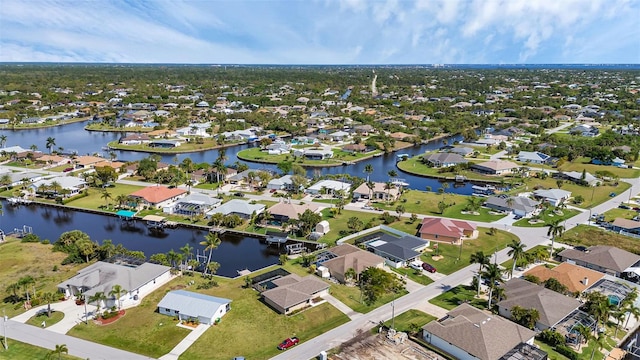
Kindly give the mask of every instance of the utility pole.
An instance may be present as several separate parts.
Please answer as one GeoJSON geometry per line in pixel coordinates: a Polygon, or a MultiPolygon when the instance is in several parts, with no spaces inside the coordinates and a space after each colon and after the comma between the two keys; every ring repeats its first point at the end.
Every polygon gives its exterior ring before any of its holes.
{"type": "Polygon", "coordinates": [[[6,315],[4,308],[3,310],[3,329],[4,343],[3,343],[5,350],[8,350],[8,345],[6,333],[6,330],[8,318],[6,315]]]}
{"type": "Polygon", "coordinates": [[[395,331],[395,295],[392,301],[392,324],[391,329],[394,329],[395,331]]]}

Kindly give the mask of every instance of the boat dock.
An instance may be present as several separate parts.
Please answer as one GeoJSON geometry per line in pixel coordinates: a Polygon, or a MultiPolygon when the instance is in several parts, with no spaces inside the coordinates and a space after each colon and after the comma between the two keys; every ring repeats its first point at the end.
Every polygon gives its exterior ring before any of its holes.
{"type": "Polygon", "coordinates": [[[165,228],[167,224],[166,219],[166,218],[161,216],[155,215],[147,215],[142,218],[142,220],[146,222],[148,228],[157,230],[161,230],[165,228]]]}
{"type": "Polygon", "coordinates": [[[30,205],[34,202],[33,201],[28,199],[16,197],[12,197],[7,199],[7,202],[11,205],[15,206],[20,205],[30,205]]]}

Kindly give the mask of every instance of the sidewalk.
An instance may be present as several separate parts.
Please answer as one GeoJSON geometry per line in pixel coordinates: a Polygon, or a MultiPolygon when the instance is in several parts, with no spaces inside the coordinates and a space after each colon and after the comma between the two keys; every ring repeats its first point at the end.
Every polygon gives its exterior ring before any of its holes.
{"type": "Polygon", "coordinates": [[[200,324],[194,329],[178,344],[167,354],[159,358],[161,360],[177,360],[181,354],[185,352],[205,331],[211,327],[210,325],[200,324]]]}
{"type": "Polygon", "coordinates": [[[352,320],[353,320],[363,315],[363,314],[356,312],[346,305],[331,295],[327,294],[322,296],[322,298],[342,312],[346,315],[352,320]]]}

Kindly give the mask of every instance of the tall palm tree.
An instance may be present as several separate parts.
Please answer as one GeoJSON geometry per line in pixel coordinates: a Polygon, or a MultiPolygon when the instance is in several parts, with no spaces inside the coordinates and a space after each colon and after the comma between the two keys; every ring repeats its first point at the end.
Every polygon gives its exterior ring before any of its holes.
{"type": "Polygon", "coordinates": [[[107,301],[107,296],[102,292],[96,292],[95,294],[89,297],[88,302],[91,303],[95,303],[96,307],[96,317],[98,317],[99,316],[101,307],[103,302],[107,301]]]}
{"type": "Polygon", "coordinates": [[[636,288],[633,288],[632,292],[628,294],[625,298],[621,303],[621,305],[627,313],[627,318],[625,324],[625,328],[628,328],[628,324],[631,316],[633,316],[636,320],[640,319],[640,307],[636,306],[635,304],[638,297],[638,292],[636,288]]]}
{"type": "Polygon", "coordinates": [[[371,181],[367,181],[366,184],[366,185],[369,190],[369,201],[373,200],[373,191],[375,187],[375,183],[371,181]]]}
{"type": "Polygon", "coordinates": [[[52,310],[51,309],[51,303],[56,301],[58,298],[57,294],[52,292],[47,292],[42,295],[42,299],[47,303],[47,317],[51,317],[52,310]]]}
{"type": "Polygon", "coordinates": [[[109,202],[112,197],[111,193],[105,189],[103,189],[101,195],[101,199],[105,200],[106,205],[109,206],[109,202]]]}
{"type": "Polygon", "coordinates": [[[119,311],[121,308],[121,300],[120,300],[122,295],[127,292],[121,285],[117,284],[115,284],[112,288],[112,289],[109,293],[109,295],[114,296],[116,301],[117,301],[119,311]]]}
{"type": "Polygon", "coordinates": [[[600,351],[601,350],[605,347],[607,337],[603,334],[599,334],[593,338],[594,342],[594,346],[589,360],[593,360],[596,350],[600,351]]]}
{"type": "Polygon", "coordinates": [[[546,224],[548,228],[547,236],[550,236],[552,241],[550,250],[549,254],[549,258],[553,258],[553,252],[554,248],[555,238],[558,237],[562,236],[565,230],[565,226],[559,225],[562,220],[558,219],[546,224]]]}
{"type": "Polygon", "coordinates": [[[493,291],[496,286],[496,283],[503,283],[502,275],[502,271],[497,264],[490,263],[485,266],[485,269],[482,275],[489,283],[489,288],[490,290],[488,302],[488,309],[491,309],[491,305],[492,301],[493,291]]]}
{"type": "Polygon", "coordinates": [[[366,164],[364,168],[364,172],[367,173],[367,180],[365,181],[369,182],[369,178],[370,174],[374,172],[374,168],[372,164],[368,163],[369,164],[366,164]]]}
{"type": "Polygon", "coordinates": [[[62,354],[68,354],[68,349],[66,345],[67,344],[59,344],[61,345],[55,344],[55,349],[50,352],[46,355],[46,359],[54,359],[55,356],[59,360],[63,359],[62,358],[62,354]]]}
{"type": "Polygon", "coordinates": [[[526,245],[524,244],[519,240],[512,240],[512,242],[507,246],[511,249],[508,251],[508,255],[512,257],[513,265],[512,263],[512,268],[510,273],[510,277],[512,277],[518,260],[519,260],[524,256],[525,252],[526,245]]]}
{"type": "Polygon", "coordinates": [[[479,268],[478,272],[479,276],[478,283],[478,296],[479,296],[481,288],[482,280],[481,274],[484,267],[486,265],[490,264],[490,257],[489,255],[485,255],[483,251],[478,251],[470,255],[470,262],[471,264],[475,264],[475,263],[479,264],[479,268]]]}
{"type": "Polygon", "coordinates": [[[0,135],[0,148],[4,148],[7,140],[7,135],[0,135]]]}
{"type": "Polygon", "coordinates": [[[206,274],[208,267],[208,266],[211,262],[211,257],[213,250],[217,249],[221,243],[221,241],[217,233],[215,232],[209,232],[205,237],[204,241],[200,242],[200,245],[206,246],[205,247],[204,251],[209,251],[209,253],[207,262],[204,273],[206,274]]]}
{"type": "Polygon", "coordinates": [[[184,245],[186,246],[181,247],[180,250],[182,252],[184,264],[186,264],[188,260],[190,260],[193,254],[193,247],[188,244],[188,243],[184,245]]]}
{"type": "Polygon", "coordinates": [[[46,148],[49,149],[49,152],[51,155],[53,147],[56,146],[55,138],[51,137],[48,137],[46,140],[46,148]]]}
{"type": "Polygon", "coordinates": [[[35,280],[32,276],[28,275],[23,277],[18,280],[18,285],[22,287],[26,294],[26,298],[27,302],[30,302],[29,292],[28,289],[29,285],[31,285],[35,284],[35,280]]]}

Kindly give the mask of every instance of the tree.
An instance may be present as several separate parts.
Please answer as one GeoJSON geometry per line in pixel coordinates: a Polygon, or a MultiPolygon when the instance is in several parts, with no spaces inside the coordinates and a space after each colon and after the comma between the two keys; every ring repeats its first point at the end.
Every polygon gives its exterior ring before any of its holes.
{"type": "Polygon", "coordinates": [[[360,218],[353,216],[355,217],[350,217],[347,222],[347,227],[354,232],[358,232],[361,231],[364,226],[363,222],[360,218]]]}
{"type": "Polygon", "coordinates": [[[396,293],[404,289],[404,285],[396,275],[375,267],[369,267],[361,273],[359,281],[360,288],[364,301],[366,305],[371,305],[376,302],[378,298],[388,293],[396,293]]]}
{"type": "Polygon", "coordinates": [[[96,316],[97,318],[100,314],[100,310],[103,302],[107,301],[107,296],[102,292],[96,292],[95,294],[89,297],[88,302],[90,303],[94,303],[96,306],[96,316]]]}
{"type": "Polygon", "coordinates": [[[404,205],[401,204],[397,206],[395,210],[398,215],[398,217],[402,217],[405,211],[405,209],[404,205]]]}
{"type": "Polygon", "coordinates": [[[550,236],[552,241],[551,243],[551,247],[549,253],[549,258],[553,258],[554,245],[556,236],[557,237],[561,237],[565,230],[565,226],[559,225],[562,220],[558,219],[546,224],[548,228],[547,236],[550,236]]]}
{"type": "Polygon", "coordinates": [[[105,189],[104,188],[101,194],[101,199],[105,200],[106,205],[108,208],[109,204],[109,201],[112,197],[111,193],[109,192],[105,189]]]}
{"type": "Polygon", "coordinates": [[[51,137],[48,137],[46,140],[46,148],[49,149],[49,152],[51,155],[53,147],[56,146],[55,138],[51,137]]]}
{"type": "Polygon", "coordinates": [[[354,280],[357,280],[357,275],[356,270],[350,267],[350,268],[345,271],[344,276],[345,283],[349,283],[354,280]]]}
{"type": "Polygon", "coordinates": [[[209,274],[212,275],[216,274],[218,269],[220,268],[220,264],[217,262],[214,261],[207,264],[206,268],[209,274]]]}
{"type": "Polygon", "coordinates": [[[581,344],[584,342],[588,342],[592,337],[591,332],[591,328],[581,323],[577,323],[573,328],[573,330],[577,332],[579,336],[578,343],[578,351],[580,351],[581,344]]]}
{"type": "Polygon", "coordinates": [[[288,255],[286,254],[281,254],[279,258],[280,265],[285,265],[287,263],[288,259],[288,255]]]}
{"type": "MultiPolygon", "coordinates": [[[[17,284],[21,287],[22,287],[26,295],[26,298],[27,302],[30,302],[29,291],[29,286],[35,284],[35,280],[32,276],[28,275],[19,279],[17,284]]],[[[35,296],[35,291],[33,295],[35,296]]]]}
{"type": "Polygon", "coordinates": [[[489,255],[485,255],[483,251],[478,251],[470,255],[470,263],[473,264],[479,264],[479,268],[478,273],[481,277],[478,280],[478,293],[479,295],[480,291],[482,280],[481,276],[483,269],[486,265],[490,264],[490,257],[489,255]]]}
{"type": "Polygon", "coordinates": [[[58,298],[57,294],[52,292],[47,292],[42,295],[42,299],[47,303],[47,315],[50,319],[52,311],[51,307],[51,303],[59,299],[58,298]]]}
{"type": "Polygon", "coordinates": [[[46,357],[46,359],[52,359],[56,356],[58,360],[62,360],[62,354],[68,354],[68,349],[66,345],[64,344],[59,344],[61,345],[55,344],[55,349],[48,353],[46,357]]]}
{"type": "Polygon", "coordinates": [[[367,182],[371,181],[369,180],[370,174],[374,172],[374,168],[372,164],[368,163],[367,163],[364,168],[364,172],[367,173],[367,177],[366,182],[367,182]]]}
{"type": "Polygon", "coordinates": [[[321,215],[312,211],[308,209],[303,212],[303,213],[299,215],[299,219],[297,223],[301,236],[305,236],[309,234],[322,219],[321,215]]]}
{"type": "Polygon", "coordinates": [[[193,253],[193,247],[191,246],[188,243],[181,247],[180,250],[182,253],[182,259],[185,265],[192,257],[193,253]]]}
{"type": "Polygon", "coordinates": [[[0,135],[0,148],[4,148],[6,144],[7,139],[7,135],[0,135]]]}
{"type": "Polygon", "coordinates": [[[489,284],[490,293],[489,294],[488,309],[491,309],[492,300],[493,292],[496,286],[496,283],[503,283],[502,275],[502,271],[498,265],[493,263],[489,264],[485,265],[485,269],[482,273],[481,276],[487,280],[489,284]]]}
{"type": "Polygon", "coordinates": [[[586,312],[594,318],[596,322],[594,329],[594,334],[597,333],[598,325],[600,322],[604,325],[609,317],[611,313],[613,305],[609,303],[608,297],[601,293],[596,291],[594,291],[587,294],[586,299],[587,300],[584,306],[586,312]]]}
{"type": "Polygon", "coordinates": [[[120,300],[122,295],[128,291],[121,287],[121,285],[117,284],[115,284],[109,293],[109,295],[114,296],[114,297],[118,304],[118,309],[121,309],[121,300],[120,300]]]}
{"type": "Polygon", "coordinates": [[[507,246],[511,249],[508,251],[508,255],[512,257],[513,265],[512,263],[512,268],[510,272],[510,277],[512,277],[515,270],[516,265],[518,261],[519,260],[524,256],[525,252],[526,245],[524,244],[519,240],[512,240],[512,242],[507,246]]]}
{"type": "Polygon", "coordinates": [[[632,292],[628,294],[625,298],[621,303],[621,305],[625,310],[627,314],[627,318],[625,324],[625,328],[628,328],[628,324],[631,316],[633,316],[636,320],[640,319],[640,307],[636,306],[636,301],[638,297],[638,292],[636,288],[633,288],[632,292]]]}
{"type": "Polygon", "coordinates": [[[599,334],[593,338],[594,342],[594,346],[589,360],[593,360],[596,350],[600,351],[601,350],[605,347],[606,343],[606,336],[603,334],[599,334]]]}
{"type": "Polygon", "coordinates": [[[292,170],[292,162],[288,161],[282,161],[284,162],[277,163],[276,166],[282,173],[284,175],[285,175],[289,174],[292,170]]]}
{"type": "Polygon", "coordinates": [[[213,250],[217,249],[221,243],[221,240],[216,232],[209,232],[205,237],[204,241],[200,242],[200,245],[206,246],[205,247],[204,251],[209,251],[208,260],[207,259],[207,264],[205,267],[205,274],[206,276],[207,267],[211,262],[211,257],[213,250]]]}
{"type": "Polygon", "coordinates": [[[544,283],[545,288],[549,289],[556,292],[563,294],[567,294],[568,290],[568,288],[563,284],[556,279],[554,278],[548,278],[544,283]]]}

